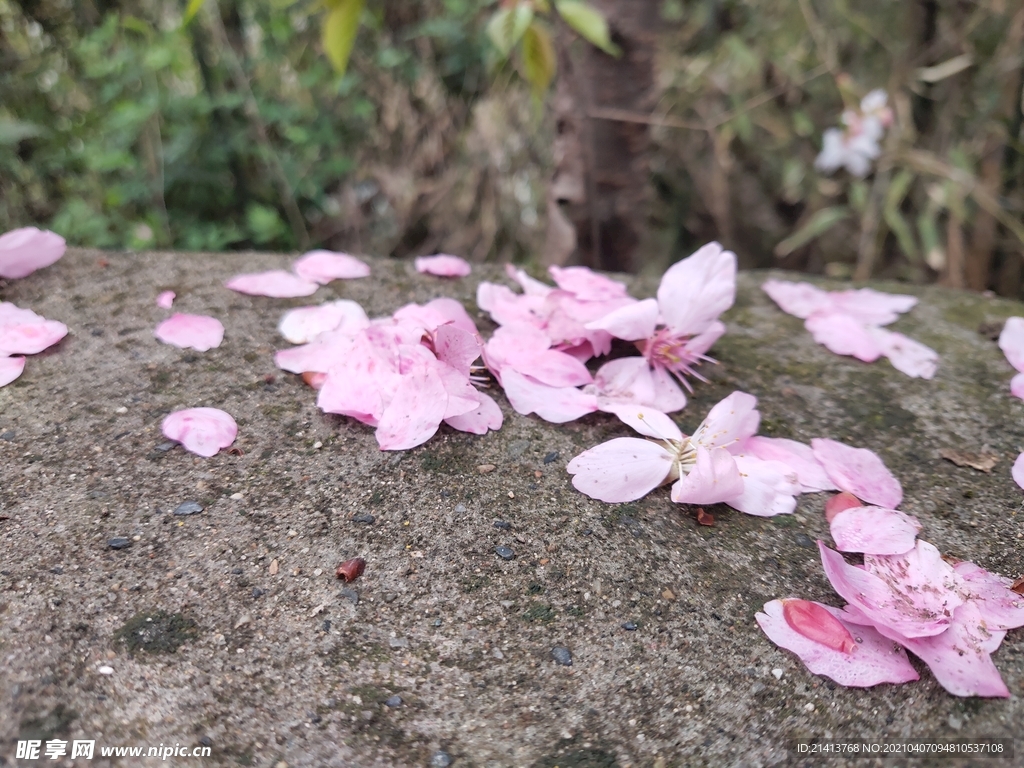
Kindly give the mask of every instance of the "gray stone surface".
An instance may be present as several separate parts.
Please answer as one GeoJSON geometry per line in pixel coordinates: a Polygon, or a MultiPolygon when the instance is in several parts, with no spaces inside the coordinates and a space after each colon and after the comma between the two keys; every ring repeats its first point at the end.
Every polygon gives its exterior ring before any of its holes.
{"type": "MultiPolygon", "coordinates": [[[[12,765],[16,738],[96,739],[100,745],[211,744],[207,765],[302,766],[425,766],[442,749],[456,766],[562,766],[792,765],[791,739],[871,739],[1015,736],[1023,725],[1024,631],[1011,632],[994,659],[1013,695],[1009,700],[958,699],[943,692],[924,667],[919,683],[859,690],[836,687],[763,638],[752,617],[767,599],[795,595],[838,605],[809,540],[828,539],[821,494],[802,496],[795,516],[761,520],[715,505],[713,528],[696,525],[693,510],[673,505],[663,489],[632,505],[604,505],[574,492],[564,465],[584,448],[629,431],[604,414],[559,427],[514,414],[498,394],[507,422],[499,433],[480,437],[443,430],[427,444],[404,454],[380,453],[368,427],[317,411],[313,391],[273,365],[279,315],[289,307],[345,296],[382,315],[406,302],[453,294],[472,309],[476,278],[500,279],[499,268],[478,268],[472,279],[450,282],[415,274],[410,264],[375,260],[372,279],[333,283],[308,301],[243,297],[220,286],[236,272],[288,266],[289,257],[267,254],[105,254],[74,250],[55,266],[0,289],[0,297],[67,323],[72,332],[58,347],[30,359],[23,376],[0,393],[0,753],[12,765]],[[233,414],[241,428],[235,448],[207,460],[164,446],[159,423],[172,409],[215,405],[233,414]],[[152,329],[166,314],[153,300],[165,288],[178,292],[175,310],[216,315],[227,327],[223,346],[205,354],[158,344],[152,329]],[[367,571],[346,590],[333,573],[341,560],[365,557],[367,571]],[[183,498],[204,504],[201,516],[173,516],[183,498]],[[550,650],[571,648],[573,666],[556,664],[550,650]],[[107,546],[118,535],[133,539],[127,550],[107,546]],[[494,553],[499,544],[515,548],[509,562],[494,553]]],[[[759,396],[765,434],[801,439],[830,437],[877,450],[903,483],[906,510],[923,521],[923,536],[948,554],[1014,577],[1023,573],[1021,493],[1009,476],[1012,460],[1024,447],[1024,405],[1007,394],[1012,369],[978,324],[1024,313],[1021,305],[933,288],[917,289],[923,303],[893,326],[938,349],[943,358],[935,381],[909,380],[883,361],[870,366],[829,354],[756,289],[765,274],[745,274],[717,359],[678,422],[690,432],[711,405],[736,388],[759,396]],[[989,475],[939,459],[942,449],[995,452],[1001,461],[989,475]]],[[[200,765],[194,759],[122,764],[200,765]]],[[[637,282],[633,295],[650,295],[654,284],[637,282]]]]}

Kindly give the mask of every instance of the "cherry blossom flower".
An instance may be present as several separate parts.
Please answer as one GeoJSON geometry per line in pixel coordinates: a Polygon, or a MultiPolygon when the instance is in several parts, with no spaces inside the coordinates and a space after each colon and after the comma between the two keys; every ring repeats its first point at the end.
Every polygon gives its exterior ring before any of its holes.
{"type": "Polygon", "coordinates": [[[824,468],[828,476],[840,490],[849,492],[858,498],[871,504],[893,509],[899,506],[903,495],[900,483],[885,466],[881,459],[870,450],[854,448],[839,442],[823,438],[811,440],[813,455],[824,468]]]}
{"type": "Polygon", "coordinates": [[[859,111],[851,110],[844,111],[841,118],[844,129],[832,128],[826,129],[823,134],[823,147],[815,162],[815,168],[829,175],[843,166],[854,176],[862,178],[870,172],[872,163],[881,153],[880,140],[893,118],[891,109],[887,107],[887,95],[884,90],[875,89],[862,98],[859,111]]]}
{"type": "Polygon", "coordinates": [[[164,291],[159,294],[156,300],[157,306],[163,309],[171,309],[176,295],[174,291],[164,291]]]}
{"type": "Polygon", "coordinates": [[[685,406],[686,398],[673,376],[689,388],[687,377],[701,378],[694,368],[707,358],[705,354],[726,330],[717,317],[734,303],[736,284],[736,255],[716,243],[709,243],[687,258],[671,266],[661,280],[656,299],[648,299],[630,304],[607,314],[602,318],[587,324],[588,330],[603,330],[620,339],[637,342],[643,356],[618,365],[624,368],[618,375],[633,375],[635,381],[659,395],[654,407],[664,412],[677,411],[685,406]]]}
{"type": "Polygon", "coordinates": [[[33,226],[10,231],[0,236],[0,278],[13,279],[23,278],[37,270],[51,265],[61,258],[66,251],[65,239],[52,232],[38,229],[33,226]]]}
{"type": "Polygon", "coordinates": [[[237,435],[237,424],[229,414],[219,409],[202,407],[182,410],[171,413],[162,422],[162,432],[169,439],[179,442],[189,451],[203,457],[212,457],[221,449],[229,447],[234,441],[237,435]]]}
{"type": "Polygon", "coordinates": [[[283,270],[271,270],[259,273],[251,273],[238,275],[225,282],[225,287],[244,294],[277,298],[288,298],[308,296],[316,292],[318,288],[318,284],[283,270]]]}
{"type": "Polygon", "coordinates": [[[847,687],[868,687],[884,683],[903,683],[918,680],[919,676],[910,663],[905,652],[873,628],[854,624],[839,610],[816,602],[794,599],[772,600],[764,606],[764,612],[754,615],[758,625],[775,644],[796,654],[812,673],[824,675],[847,687]]]}
{"type": "Polygon", "coordinates": [[[414,260],[414,265],[417,272],[442,277],[465,277],[471,273],[471,265],[464,259],[457,256],[442,254],[426,257],[419,257],[414,260]]]}
{"type": "Polygon", "coordinates": [[[333,252],[325,250],[315,250],[306,253],[293,263],[293,269],[296,275],[305,281],[324,285],[336,279],[356,279],[370,276],[370,268],[365,262],[349,254],[333,252]]]}
{"type": "Polygon", "coordinates": [[[1009,317],[1006,322],[1000,334],[998,342],[1000,348],[1010,363],[1018,372],[1011,381],[1010,390],[1014,396],[1024,399],[1024,317],[1009,317]]]}
{"type": "Polygon", "coordinates": [[[155,336],[162,342],[183,349],[191,348],[200,351],[207,351],[217,347],[221,344],[224,334],[224,328],[220,321],[215,318],[199,315],[179,313],[175,314],[158,324],[154,332],[155,336]]]}
{"type": "Polygon", "coordinates": [[[827,292],[805,283],[768,280],[761,287],[787,313],[805,320],[805,326],[815,340],[836,354],[852,356],[864,362],[872,362],[883,356],[887,357],[895,368],[912,377],[932,378],[936,373],[938,357],[934,350],[901,334],[881,327],[895,321],[900,314],[912,308],[918,302],[914,296],[892,295],[868,289],[827,292]]]}

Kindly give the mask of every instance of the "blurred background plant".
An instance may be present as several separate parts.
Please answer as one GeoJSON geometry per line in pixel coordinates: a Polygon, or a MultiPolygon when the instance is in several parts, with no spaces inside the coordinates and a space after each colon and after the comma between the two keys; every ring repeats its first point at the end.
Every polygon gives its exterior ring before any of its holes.
{"type": "Polygon", "coordinates": [[[76,244],[113,248],[260,249],[293,250],[316,246],[398,257],[448,250],[478,261],[580,262],[600,267],[655,272],[712,238],[735,249],[746,267],[780,266],[839,277],[884,276],[1020,295],[1024,229],[1024,143],[1021,129],[1024,58],[1024,0],[980,0],[968,3],[797,0],[590,0],[606,31],[594,39],[594,17],[573,24],[574,0],[331,0],[326,3],[283,0],[23,0],[0,0],[0,230],[31,224],[51,227],[76,244]],[[876,87],[886,90],[894,117],[867,176],[815,169],[824,131],[876,87]],[[343,63],[329,41],[328,20],[342,7],[358,9],[359,30],[343,63]]]}

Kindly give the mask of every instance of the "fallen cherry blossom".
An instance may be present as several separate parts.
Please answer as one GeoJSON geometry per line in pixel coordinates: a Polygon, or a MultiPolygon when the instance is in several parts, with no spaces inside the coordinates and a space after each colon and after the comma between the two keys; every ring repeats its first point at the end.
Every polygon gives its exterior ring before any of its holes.
{"type": "Polygon", "coordinates": [[[27,227],[10,231],[0,236],[0,278],[19,279],[27,276],[37,270],[51,265],[62,257],[66,249],[65,239],[55,233],[33,227],[27,227]]]}
{"type": "Polygon", "coordinates": [[[765,460],[779,461],[787,465],[797,476],[803,492],[815,492],[836,490],[836,486],[820,463],[815,457],[811,446],[800,442],[783,438],[773,438],[762,436],[753,436],[744,442],[738,451],[765,460]]]}
{"type": "Polygon", "coordinates": [[[46,319],[30,310],[21,308],[9,302],[0,302],[0,356],[36,354],[57,343],[66,336],[68,329],[63,323],[46,319]]]}
{"type": "Polygon", "coordinates": [[[176,295],[174,291],[164,291],[159,294],[156,300],[157,306],[164,309],[171,309],[176,295]]]}
{"type": "Polygon", "coordinates": [[[25,365],[25,358],[21,356],[14,357],[0,356],[0,387],[3,387],[17,379],[23,372],[25,365]]]}
{"type": "Polygon", "coordinates": [[[900,484],[876,454],[867,449],[854,448],[830,439],[812,439],[811,445],[814,456],[821,464],[830,478],[840,490],[848,491],[858,498],[870,504],[893,509],[899,506],[903,496],[900,484]]]}
{"type": "Polygon", "coordinates": [[[1021,453],[1016,459],[1011,470],[1012,478],[1019,487],[1024,488],[1024,453],[1021,453]]]}
{"type": "Polygon", "coordinates": [[[457,256],[442,254],[426,257],[419,257],[414,260],[414,265],[417,272],[442,277],[465,277],[471,273],[471,265],[464,259],[457,256]]]}
{"type": "Polygon", "coordinates": [[[370,267],[364,262],[359,259],[348,254],[333,252],[325,250],[314,250],[303,255],[293,265],[294,273],[306,281],[325,285],[335,279],[356,279],[370,276],[370,267]]]}
{"type": "Polygon", "coordinates": [[[919,676],[910,663],[905,652],[873,628],[852,624],[840,610],[815,602],[796,599],[772,600],[764,606],[764,612],[754,615],[758,625],[775,644],[796,654],[812,673],[824,675],[847,687],[868,687],[884,683],[903,683],[918,680],[919,676]]]}
{"type": "Polygon", "coordinates": [[[220,321],[215,318],[206,316],[180,313],[175,314],[158,324],[155,329],[154,334],[161,342],[183,349],[191,348],[200,351],[207,351],[217,347],[221,344],[224,334],[224,328],[220,321]]]}
{"type": "Polygon", "coordinates": [[[346,333],[368,327],[370,322],[365,312],[358,303],[348,300],[338,300],[317,306],[296,308],[285,313],[278,325],[279,332],[290,342],[296,344],[305,344],[313,341],[323,333],[336,330],[346,333]]]}
{"type": "Polygon", "coordinates": [[[1001,332],[998,341],[999,346],[1010,363],[1018,372],[1011,381],[1010,390],[1014,396],[1024,399],[1024,317],[1012,317],[1007,319],[1001,332]]]}
{"type": "Polygon", "coordinates": [[[271,270],[266,272],[242,274],[235,276],[225,282],[225,287],[244,294],[277,298],[289,298],[309,296],[318,290],[318,284],[283,270],[271,270]]]}
{"type": "Polygon", "coordinates": [[[179,442],[189,451],[203,457],[213,457],[219,450],[231,446],[237,435],[237,424],[229,414],[220,409],[201,407],[172,412],[164,419],[161,426],[162,432],[168,439],[179,442]]]}
{"type": "Polygon", "coordinates": [[[830,521],[830,532],[840,552],[855,552],[879,555],[900,555],[914,548],[916,536],[922,528],[918,520],[900,511],[873,506],[858,506],[845,509],[834,515],[830,521]]]}

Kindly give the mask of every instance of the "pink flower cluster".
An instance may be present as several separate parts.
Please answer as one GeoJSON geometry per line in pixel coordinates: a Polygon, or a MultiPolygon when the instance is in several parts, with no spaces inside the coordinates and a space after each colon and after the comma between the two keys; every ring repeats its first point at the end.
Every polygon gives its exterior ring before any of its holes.
{"type": "MultiPolygon", "coordinates": [[[[27,309],[20,308],[9,302],[0,302],[0,387],[9,384],[21,375],[25,366],[25,355],[38,354],[65,337],[69,329],[62,323],[46,319],[27,309]]],[[[29,227],[10,231],[0,237],[0,278],[19,279],[54,263],[63,256],[66,246],[64,239],[52,232],[29,227]]]]}
{"type": "Polygon", "coordinates": [[[910,664],[905,651],[910,650],[928,666],[941,686],[954,695],[1004,697],[1010,695],[991,658],[1009,629],[1024,626],[1024,599],[1010,589],[1011,581],[968,562],[949,563],[932,544],[916,538],[921,526],[916,519],[895,509],[901,500],[890,474],[881,475],[871,463],[844,462],[845,483],[838,483],[841,488],[860,487],[859,495],[846,491],[830,499],[825,510],[837,552],[818,542],[825,573],[836,592],[848,602],[842,610],[797,598],[770,601],[755,619],[772,641],[798,655],[811,672],[828,676],[842,685],[860,687],[917,680],[919,676],[910,664]],[[839,552],[863,553],[863,565],[850,565],[839,552]]]}
{"type": "Polygon", "coordinates": [[[914,296],[888,294],[868,289],[827,292],[810,284],[768,280],[761,287],[784,312],[805,320],[805,326],[815,340],[836,354],[852,356],[864,362],[872,362],[883,356],[887,357],[895,368],[912,377],[933,378],[937,369],[938,356],[932,349],[901,334],[883,328],[918,303],[914,296]]]}

